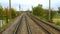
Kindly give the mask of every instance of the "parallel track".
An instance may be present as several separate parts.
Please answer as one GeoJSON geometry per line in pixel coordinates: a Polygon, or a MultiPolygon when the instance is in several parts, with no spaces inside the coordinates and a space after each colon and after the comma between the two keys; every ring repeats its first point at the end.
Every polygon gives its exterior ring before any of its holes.
{"type": "Polygon", "coordinates": [[[60,29],[55,28],[55,27],[44,22],[31,15],[27,15],[34,21],[35,21],[35,23],[41,27],[49,34],[53,34],[57,33],[52,31],[51,33],[50,29],[46,29],[49,28],[44,25],[46,25],[53,29],[55,29],[53,30],[58,32],[58,34],[60,34],[60,29]]]}

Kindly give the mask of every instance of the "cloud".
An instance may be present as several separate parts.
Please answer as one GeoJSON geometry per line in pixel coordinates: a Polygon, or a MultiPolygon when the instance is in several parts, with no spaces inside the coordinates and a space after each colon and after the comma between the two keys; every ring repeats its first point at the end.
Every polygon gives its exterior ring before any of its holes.
{"type": "MultiPolygon", "coordinates": [[[[43,6],[43,8],[48,8],[49,6],[49,0],[11,0],[12,6],[13,7],[18,10],[19,8],[19,3],[21,6],[21,10],[24,10],[31,9],[32,6],[37,6],[38,4],[42,4],[43,6]]],[[[55,9],[59,9],[58,8],[60,5],[60,0],[51,0],[51,8],[55,9]]],[[[9,6],[9,0],[0,0],[0,4],[4,6],[5,7],[9,6]]]]}

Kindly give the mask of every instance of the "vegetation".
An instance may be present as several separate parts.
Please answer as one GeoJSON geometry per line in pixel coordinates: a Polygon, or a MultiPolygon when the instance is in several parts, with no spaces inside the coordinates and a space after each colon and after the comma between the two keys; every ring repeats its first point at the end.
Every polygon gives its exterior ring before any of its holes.
{"type": "MultiPolygon", "coordinates": [[[[50,10],[42,8],[42,5],[41,4],[37,4],[39,5],[35,7],[32,7],[33,15],[35,15],[43,19],[44,17],[44,20],[51,22],[53,22],[53,19],[56,18],[60,18],[60,6],[59,9],[58,7],[59,11],[56,11],[51,9],[51,13],[50,14],[51,14],[51,18],[50,19],[52,20],[49,20],[49,11],[50,10]],[[59,14],[58,15],[58,13],[59,13],[59,14]]],[[[58,22],[54,24],[59,25],[60,25],[60,22],[58,22]]]]}
{"type": "Polygon", "coordinates": [[[60,7],[57,8],[59,9],[58,12],[60,15],[60,7]]]}
{"type": "MultiPolygon", "coordinates": [[[[49,10],[48,9],[44,9],[43,10],[42,5],[39,4],[38,6],[32,8],[33,12],[34,15],[39,16],[45,18],[48,22],[49,20],[49,10]]],[[[56,12],[55,12],[51,10],[51,19],[52,19],[56,12]]]]}
{"type": "Polygon", "coordinates": [[[11,21],[12,20],[13,21],[15,17],[16,19],[17,15],[18,17],[20,13],[13,8],[11,8],[11,15],[9,9],[7,8],[3,8],[0,4],[0,20],[3,20],[4,22],[2,26],[4,27],[1,27],[0,25],[0,30],[4,29],[7,25],[8,24],[10,24],[10,14],[12,17],[11,21]]]}
{"type": "Polygon", "coordinates": [[[0,19],[2,19],[3,8],[0,4],[0,19]]]}
{"type": "Polygon", "coordinates": [[[57,22],[56,25],[60,26],[60,22],[57,22]]]}

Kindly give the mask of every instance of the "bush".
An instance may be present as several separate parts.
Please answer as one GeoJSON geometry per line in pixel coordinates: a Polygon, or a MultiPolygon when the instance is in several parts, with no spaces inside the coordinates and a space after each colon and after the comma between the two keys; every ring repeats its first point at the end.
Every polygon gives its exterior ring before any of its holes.
{"type": "Polygon", "coordinates": [[[56,25],[60,26],[60,22],[57,22],[56,25]]]}

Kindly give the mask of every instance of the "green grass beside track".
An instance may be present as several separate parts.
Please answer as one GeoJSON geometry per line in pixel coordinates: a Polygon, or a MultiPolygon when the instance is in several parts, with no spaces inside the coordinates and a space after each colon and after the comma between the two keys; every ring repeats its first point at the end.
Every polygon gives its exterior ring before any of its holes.
{"type": "MultiPolygon", "coordinates": [[[[40,16],[36,16],[37,17],[41,19],[46,21],[49,21],[46,19],[40,16]]],[[[56,15],[56,16],[54,16],[53,18],[57,18],[57,19],[60,19],[60,15],[56,15]]],[[[52,22],[54,24],[58,26],[60,26],[60,22],[57,22],[57,23],[52,22]]],[[[35,15],[34,15],[35,16],[35,15]]]]}
{"type": "MultiPolygon", "coordinates": [[[[8,27],[11,23],[10,24],[10,19],[9,19],[7,24],[6,19],[4,19],[4,23],[1,28],[1,25],[0,27],[0,31],[2,31],[8,27]]],[[[11,19],[13,23],[14,20],[15,19],[11,19]]]]}

